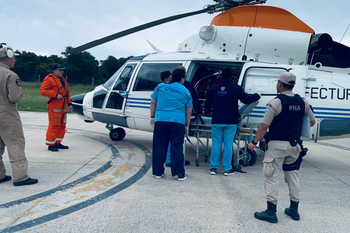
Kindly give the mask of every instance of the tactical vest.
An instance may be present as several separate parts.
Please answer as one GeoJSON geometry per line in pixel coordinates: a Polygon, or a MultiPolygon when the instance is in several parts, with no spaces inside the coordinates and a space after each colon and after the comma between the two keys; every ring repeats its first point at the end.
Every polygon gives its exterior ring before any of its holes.
{"type": "Polygon", "coordinates": [[[274,140],[289,141],[292,135],[297,135],[300,137],[301,133],[302,125],[303,118],[305,114],[305,104],[303,100],[299,95],[295,95],[292,97],[282,94],[275,97],[281,99],[282,109],[281,113],[276,116],[269,127],[269,132],[270,140],[274,140]]]}

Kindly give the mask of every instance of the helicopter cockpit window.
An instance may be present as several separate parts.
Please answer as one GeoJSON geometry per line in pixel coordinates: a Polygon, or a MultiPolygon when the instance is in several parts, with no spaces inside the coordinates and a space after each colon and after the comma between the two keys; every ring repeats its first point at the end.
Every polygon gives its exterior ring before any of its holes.
{"type": "Polygon", "coordinates": [[[255,93],[259,93],[262,95],[273,95],[273,96],[277,95],[276,83],[281,73],[286,71],[285,69],[281,68],[269,68],[256,67],[252,68],[248,68],[244,76],[244,81],[242,84],[242,86],[246,93],[251,94],[255,93]]]}
{"type": "Polygon", "coordinates": [[[119,75],[123,69],[124,68],[123,66],[117,70],[103,85],[104,88],[109,89],[111,88],[114,82],[119,75]]]}
{"type": "Polygon", "coordinates": [[[131,75],[136,65],[137,64],[128,64],[124,69],[118,79],[113,88],[113,90],[119,90],[126,91],[129,81],[131,77],[131,75]]]}
{"type": "Polygon", "coordinates": [[[136,79],[133,91],[154,91],[158,84],[162,82],[161,78],[160,77],[161,72],[165,71],[169,71],[171,72],[177,67],[183,64],[179,63],[145,63],[147,64],[143,64],[140,70],[136,79]]]}

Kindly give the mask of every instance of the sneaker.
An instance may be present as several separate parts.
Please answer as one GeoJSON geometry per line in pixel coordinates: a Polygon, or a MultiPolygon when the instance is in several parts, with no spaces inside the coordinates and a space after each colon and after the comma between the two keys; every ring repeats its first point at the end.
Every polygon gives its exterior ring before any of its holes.
{"type": "Polygon", "coordinates": [[[54,152],[58,152],[58,148],[55,146],[48,146],[48,150],[54,152]]]}
{"type": "Polygon", "coordinates": [[[217,169],[215,168],[211,168],[209,171],[210,174],[212,175],[216,175],[217,169]]]}
{"type": "Polygon", "coordinates": [[[160,179],[165,176],[164,172],[163,174],[159,176],[155,176],[156,179],[160,179]]]}
{"type": "Polygon", "coordinates": [[[230,171],[225,171],[224,174],[225,176],[229,176],[234,174],[234,170],[232,169],[228,170],[230,171]]]}
{"type": "Polygon", "coordinates": [[[178,175],[178,180],[181,181],[185,180],[189,177],[185,174],[181,175],[178,175]]]}
{"type": "Polygon", "coordinates": [[[30,185],[38,183],[38,180],[36,179],[29,178],[25,180],[20,182],[13,182],[13,185],[16,186],[30,185]]]}
{"type": "Polygon", "coordinates": [[[11,176],[7,176],[7,175],[2,179],[0,179],[0,183],[5,182],[11,180],[11,176]]]}
{"type": "Polygon", "coordinates": [[[69,149],[69,147],[61,144],[61,143],[57,144],[56,143],[56,147],[59,149],[69,149]]]}

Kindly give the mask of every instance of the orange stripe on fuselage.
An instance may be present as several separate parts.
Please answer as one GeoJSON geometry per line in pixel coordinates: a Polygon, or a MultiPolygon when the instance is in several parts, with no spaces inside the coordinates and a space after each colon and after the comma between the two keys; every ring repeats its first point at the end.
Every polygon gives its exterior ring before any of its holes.
{"type": "Polygon", "coordinates": [[[253,6],[241,6],[233,8],[222,13],[218,15],[212,20],[211,25],[220,26],[236,26],[257,27],[283,30],[296,31],[314,34],[314,30],[298,18],[289,12],[283,9],[277,7],[267,6],[251,5],[253,6]]]}

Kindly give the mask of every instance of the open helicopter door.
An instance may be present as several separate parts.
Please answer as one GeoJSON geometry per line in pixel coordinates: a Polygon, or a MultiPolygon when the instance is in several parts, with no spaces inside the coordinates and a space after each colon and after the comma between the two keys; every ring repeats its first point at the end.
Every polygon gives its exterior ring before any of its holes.
{"type": "Polygon", "coordinates": [[[152,61],[150,57],[149,60],[147,57],[142,62],[130,86],[130,91],[128,92],[128,96],[126,106],[126,111],[129,112],[133,119],[134,119],[135,125],[133,128],[140,130],[153,131],[149,124],[150,108],[151,99],[151,95],[159,83],[163,83],[160,76],[163,71],[167,71],[172,72],[176,67],[181,66],[184,62],[174,62],[152,61]]]}
{"type": "Polygon", "coordinates": [[[93,119],[101,122],[108,123],[107,128],[111,128],[115,125],[126,127],[132,127],[133,123],[132,119],[127,119],[128,113],[126,107],[129,92],[132,79],[139,62],[128,62],[117,71],[103,86],[104,87],[94,93],[93,102],[93,119]],[[107,91],[104,89],[106,87],[107,91]]]}
{"type": "Polygon", "coordinates": [[[291,72],[295,74],[297,78],[295,87],[293,88],[293,92],[298,94],[302,97],[305,97],[305,90],[306,82],[305,78],[308,71],[308,67],[304,66],[282,65],[273,64],[251,63],[246,63],[243,68],[241,75],[240,81],[240,85],[242,86],[246,93],[250,94],[257,93],[261,94],[261,98],[258,105],[251,111],[249,123],[249,127],[258,127],[264,115],[266,107],[266,104],[278,94],[276,87],[279,77],[282,72],[286,72],[288,69],[292,68],[291,72]]]}

